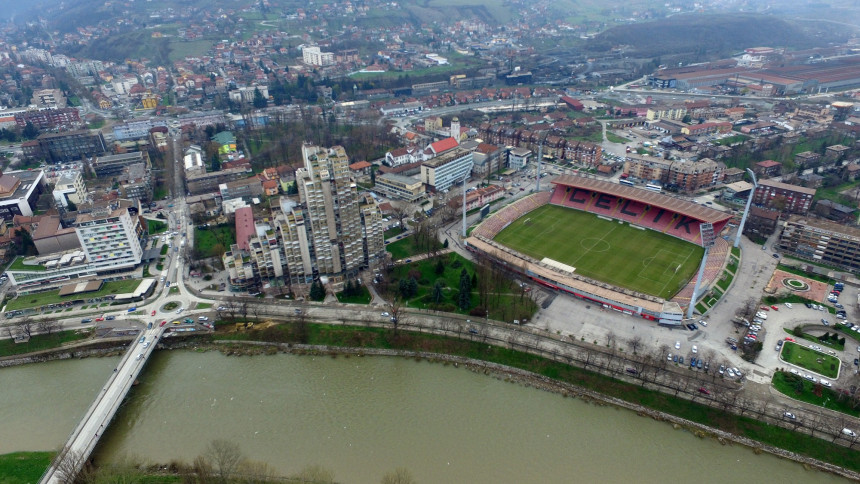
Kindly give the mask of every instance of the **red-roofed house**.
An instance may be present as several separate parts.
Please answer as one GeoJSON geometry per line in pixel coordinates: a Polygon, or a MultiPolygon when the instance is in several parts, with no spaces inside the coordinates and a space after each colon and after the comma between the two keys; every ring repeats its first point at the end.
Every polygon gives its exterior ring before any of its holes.
{"type": "Polygon", "coordinates": [[[570,107],[576,111],[581,111],[584,109],[584,105],[579,101],[568,96],[562,96],[560,99],[570,107]]]}
{"type": "Polygon", "coordinates": [[[768,177],[772,177],[781,175],[781,170],[782,166],[780,163],[773,160],[765,160],[755,164],[755,169],[756,173],[760,176],[768,177]]]}
{"type": "Polygon", "coordinates": [[[358,177],[363,176],[369,176],[371,168],[371,163],[364,161],[359,161],[349,165],[349,168],[352,174],[358,177]]]}
{"type": "Polygon", "coordinates": [[[272,179],[270,180],[266,180],[262,182],[262,187],[264,192],[267,196],[271,196],[279,194],[279,180],[272,179]]]}
{"type": "Polygon", "coordinates": [[[249,251],[250,247],[248,241],[252,237],[256,236],[256,229],[254,221],[253,212],[251,207],[243,207],[236,210],[235,215],[236,243],[242,250],[249,251]]]}
{"type": "Polygon", "coordinates": [[[426,158],[431,158],[439,155],[440,154],[455,148],[459,145],[458,141],[454,137],[451,137],[432,143],[428,145],[424,152],[426,158]]]}

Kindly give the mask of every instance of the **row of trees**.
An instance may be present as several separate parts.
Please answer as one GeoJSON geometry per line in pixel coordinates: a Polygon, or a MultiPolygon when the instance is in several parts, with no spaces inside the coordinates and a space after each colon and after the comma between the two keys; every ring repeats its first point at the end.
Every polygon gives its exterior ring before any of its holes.
{"type": "MultiPolygon", "coordinates": [[[[197,484],[267,484],[286,481],[308,484],[332,484],[336,482],[332,471],[320,465],[310,465],[290,476],[283,476],[265,462],[252,460],[245,455],[237,443],[223,439],[215,439],[209,443],[202,454],[198,456],[190,463],[172,461],[168,468],[169,472],[180,477],[182,483],[197,484]]],[[[84,484],[103,484],[148,482],[164,472],[162,466],[148,465],[141,462],[127,459],[114,464],[107,464],[95,467],[67,449],[57,454],[65,458],[59,463],[58,474],[62,482],[84,484]]],[[[416,481],[408,469],[400,467],[384,474],[380,481],[381,484],[414,484],[416,481]]]]}

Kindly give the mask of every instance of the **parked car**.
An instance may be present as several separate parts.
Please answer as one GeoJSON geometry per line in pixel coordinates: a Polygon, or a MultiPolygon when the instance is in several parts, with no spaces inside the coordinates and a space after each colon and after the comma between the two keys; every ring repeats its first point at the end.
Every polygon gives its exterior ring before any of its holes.
{"type": "Polygon", "coordinates": [[[776,305],[772,305],[770,306],[774,311],[778,311],[779,309],[776,305]]]}
{"type": "Polygon", "coordinates": [[[785,302],[785,305],[787,308],[792,309],[793,307],[793,305],[792,304],[787,302],[786,304],[785,302]]]}
{"type": "Polygon", "coordinates": [[[674,347],[676,349],[680,349],[681,345],[680,341],[676,341],[674,347]]]}
{"type": "Polygon", "coordinates": [[[697,354],[698,351],[697,346],[698,345],[693,345],[692,348],[692,352],[693,354],[697,354]]]}
{"type": "Polygon", "coordinates": [[[93,321],[91,318],[85,318],[81,320],[81,324],[84,324],[89,323],[93,321]]]}
{"type": "Polygon", "coordinates": [[[783,417],[791,420],[796,420],[796,416],[793,414],[789,412],[784,412],[783,415],[783,417]]]}
{"type": "Polygon", "coordinates": [[[852,437],[852,438],[857,436],[857,434],[852,430],[847,428],[843,428],[841,432],[842,432],[842,434],[852,437]]]}
{"type": "Polygon", "coordinates": [[[698,390],[699,392],[704,394],[706,395],[710,395],[711,392],[705,388],[704,387],[700,387],[698,390]]]}
{"type": "Polygon", "coordinates": [[[106,316],[105,319],[109,321],[114,320],[115,320],[115,316],[109,315],[111,316],[106,316]]]}

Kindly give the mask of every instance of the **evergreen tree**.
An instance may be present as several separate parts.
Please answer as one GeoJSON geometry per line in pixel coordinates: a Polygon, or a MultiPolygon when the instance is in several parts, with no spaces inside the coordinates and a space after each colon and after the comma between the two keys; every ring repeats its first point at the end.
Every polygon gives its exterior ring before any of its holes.
{"type": "Polygon", "coordinates": [[[212,155],[211,162],[211,171],[215,172],[220,171],[221,167],[221,163],[218,155],[217,153],[212,155]]]}
{"type": "Polygon", "coordinates": [[[317,301],[321,301],[325,299],[325,289],[320,281],[314,281],[310,288],[310,296],[312,300],[317,301]]]}
{"type": "Polygon", "coordinates": [[[473,273],[471,280],[471,287],[477,287],[477,273],[473,273]]]}
{"type": "Polygon", "coordinates": [[[410,298],[409,293],[410,290],[409,283],[406,279],[401,279],[399,283],[399,288],[398,288],[402,298],[406,299],[410,298]]]}
{"type": "Polygon", "coordinates": [[[468,273],[465,268],[463,268],[460,275],[459,292],[459,299],[458,304],[461,310],[467,310],[471,305],[471,281],[468,273]]]}
{"type": "Polygon", "coordinates": [[[448,240],[449,239],[445,239],[442,246],[444,248],[448,248],[449,243],[448,240]]]}
{"type": "Polygon", "coordinates": [[[257,109],[262,109],[267,107],[268,101],[262,94],[259,88],[255,88],[254,93],[253,106],[257,109]]]}
{"type": "Polygon", "coordinates": [[[442,285],[438,280],[434,285],[432,290],[432,294],[431,296],[434,303],[436,305],[440,304],[443,298],[443,290],[442,285]]]}
{"type": "Polygon", "coordinates": [[[436,275],[440,275],[444,274],[445,266],[441,258],[439,258],[436,265],[435,269],[435,273],[436,275]]]}
{"type": "Polygon", "coordinates": [[[372,166],[371,168],[370,177],[371,185],[375,185],[376,181],[375,168],[374,170],[372,166]]]}
{"type": "Polygon", "coordinates": [[[417,293],[418,285],[417,280],[413,277],[411,277],[408,282],[408,285],[410,297],[414,297],[417,293]]]}

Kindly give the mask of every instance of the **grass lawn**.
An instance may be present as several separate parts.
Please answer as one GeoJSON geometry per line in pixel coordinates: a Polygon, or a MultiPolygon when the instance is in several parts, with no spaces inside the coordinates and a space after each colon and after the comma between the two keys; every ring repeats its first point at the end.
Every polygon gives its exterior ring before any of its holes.
{"type": "Polygon", "coordinates": [[[860,417],[860,409],[853,408],[847,398],[842,399],[837,392],[806,380],[799,376],[786,372],[776,372],[772,380],[773,387],[780,392],[792,398],[808,403],[824,407],[857,417],[860,417]],[[799,386],[798,381],[803,385],[799,394],[798,392],[799,386]]]}
{"type": "Polygon", "coordinates": [[[197,303],[195,309],[208,309],[212,307],[212,304],[210,303],[197,303]]]}
{"type": "Polygon", "coordinates": [[[484,309],[478,308],[480,302],[476,287],[472,287],[470,310],[458,309],[460,273],[464,268],[471,277],[477,269],[471,262],[454,253],[450,253],[432,258],[398,266],[394,269],[390,283],[392,288],[397,288],[401,279],[415,278],[418,284],[416,295],[407,300],[408,307],[439,310],[467,314],[473,309],[479,312],[480,317],[487,317],[486,313],[488,309],[490,318],[509,322],[515,319],[530,319],[537,309],[535,303],[526,295],[520,292],[520,288],[509,278],[499,281],[500,286],[497,291],[489,291],[488,307],[484,309]],[[437,306],[432,299],[432,290],[438,280],[442,286],[442,299],[437,306]],[[436,271],[441,257],[443,272],[438,275],[436,271]]]}
{"type": "Polygon", "coordinates": [[[411,235],[404,238],[386,245],[386,249],[392,256],[393,260],[399,260],[419,254],[424,253],[424,251],[419,249],[414,242],[416,240],[411,235]]]}
{"type": "Polygon", "coordinates": [[[392,238],[399,234],[403,232],[403,230],[399,227],[394,227],[390,229],[389,229],[384,232],[384,239],[387,239],[392,238]]]}
{"type": "Polygon", "coordinates": [[[23,263],[24,257],[18,257],[12,261],[6,269],[7,270],[32,271],[44,271],[47,269],[42,265],[27,265],[23,263]]]}
{"type": "Polygon", "coordinates": [[[215,257],[219,257],[230,248],[231,244],[235,243],[236,239],[235,226],[230,224],[224,224],[213,227],[207,227],[204,231],[195,227],[195,244],[201,258],[215,257]]]}
{"type": "Polygon", "coordinates": [[[621,144],[629,142],[630,140],[621,136],[615,134],[609,131],[606,132],[606,137],[609,142],[616,143],[621,143],[621,144]]]}
{"type": "MultiPolygon", "coordinates": [[[[85,339],[89,337],[89,331],[78,333],[74,330],[67,330],[49,335],[33,335],[27,343],[15,343],[10,339],[6,339],[0,340],[0,356],[5,356],[21,354],[58,347],[65,343],[85,339]]],[[[0,482],[4,482],[1,478],[0,482]]]]}
{"type": "Polygon", "coordinates": [[[553,205],[545,205],[531,212],[527,216],[513,222],[495,237],[495,241],[540,260],[546,257],[574,267],[578,274],[615,285],[668,299],[679,291],[692,277],[701,259],[704,249],[691,243],[651,230],[640,230],[618,222],[599,219],[593,214],[553,205]]]}
{"type": "Polygon", "coordinates": [[[364,285],[359,286],[359,294],[357,295],[346,297],[343,292],[336,293],[336,296],[339,302],[343,303],[354,304],[368,304],[372,301],[372,297],[369,291],[364,285]]]}
{"type": "Polygon", "coordinates": [[[751,138],[750,137],[742,134],[739,134],[731,136],[715,141],[715,144],[726,146],[745,141],[751,138]]]}
{"type": "Polygon", "coordinates": [[[53,452],[15,452],[13,453],[0,455],[0,483],[7,484],[26,484],[38,482],[40,478],[50,464],[54,454],[53,452]]]}
{"type": "Polygon", "coordinates": [[[839,359],[834,357],[791,342],[786,341],[780,353],[780,359],[789,363],[814,372],[834,380],[837,377],[840,363],[839,359]]]}
{"type": "Polygon", "coordinates": [[[57,291],[50,291],[27,295],[23,295],[9,302],[7,306],[7,310],[19,309],[43,306],[48,304],[68,301],[72,300],[96,298],[109,295],[129,293],[133,292],[141,282],[139,279],[128,279],[130,280],[114,281],[104,283],[101,289],[95,292],[60,297],[57,291]]]}
{"type": "Polygon", "coordinates": [[[146,220],[149,234],[157,234],[166,231],[168,227],[168,223],[155,220],[146,220]]]}

